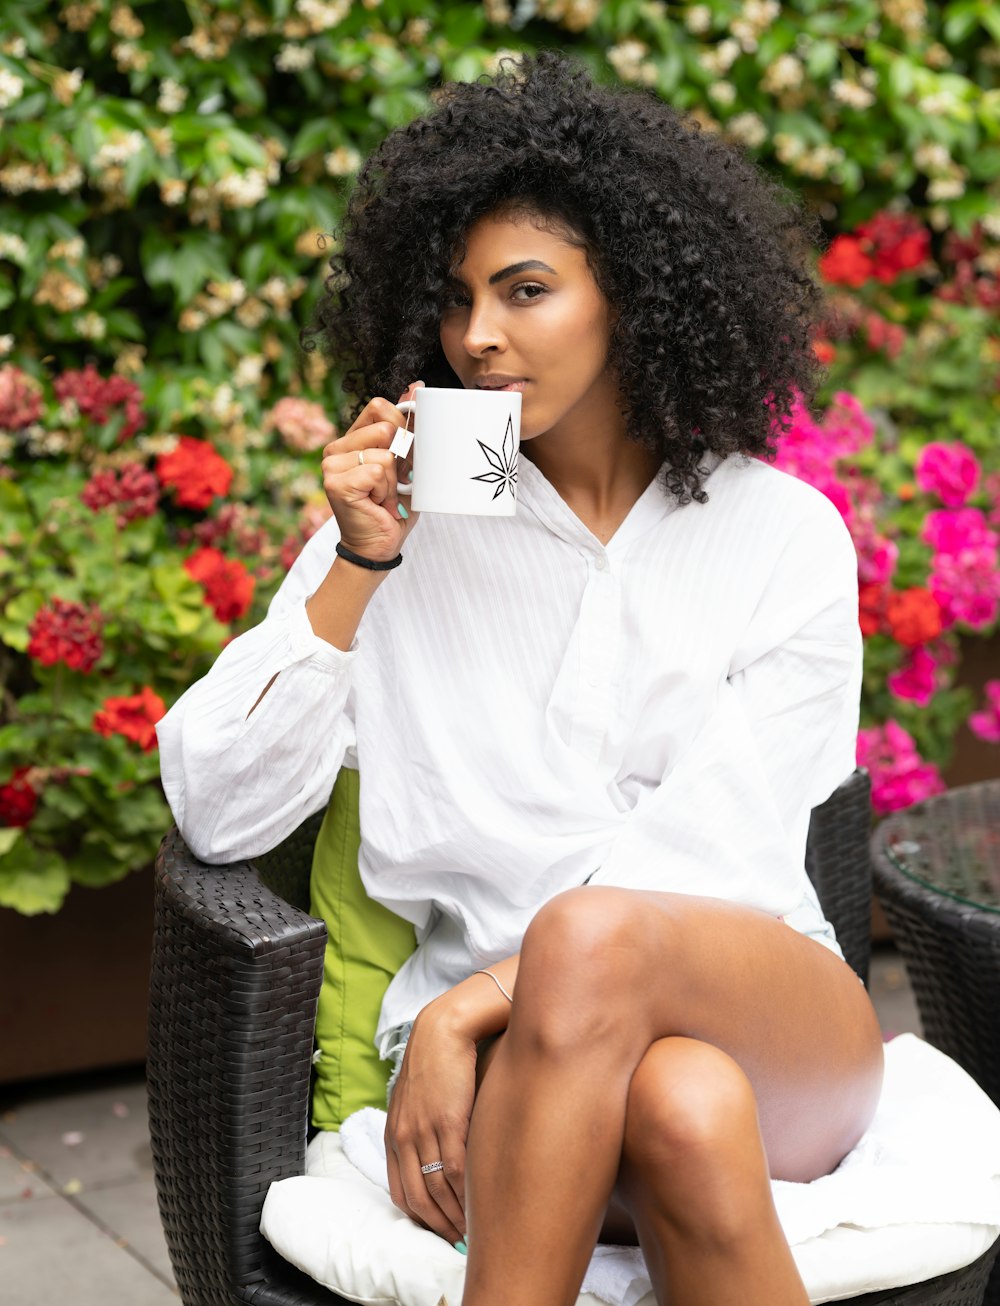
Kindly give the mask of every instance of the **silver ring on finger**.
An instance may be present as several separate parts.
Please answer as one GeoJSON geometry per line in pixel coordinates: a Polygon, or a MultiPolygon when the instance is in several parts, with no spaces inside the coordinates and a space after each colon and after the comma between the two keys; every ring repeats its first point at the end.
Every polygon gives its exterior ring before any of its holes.
{"type": "Polygon", "coordinates": [[[358,450],[358,459],[360,466],[365,464],[364,450],[358,450]]]}
{"type": "Polygon", "coordinates": [[[444,1166],[443,1162],[439,1160],[420,1167],[421,1173],[426,1174],[444,1170],[444,1166]]]}

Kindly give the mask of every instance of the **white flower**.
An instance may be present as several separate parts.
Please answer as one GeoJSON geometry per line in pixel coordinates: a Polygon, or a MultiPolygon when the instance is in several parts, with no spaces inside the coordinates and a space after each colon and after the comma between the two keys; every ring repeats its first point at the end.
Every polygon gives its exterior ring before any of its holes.
{"type": "Polygon", "coordinates": [[[230,173],[215,183],[214,192],[227,208],[250,208],[261,202],[267,196],[268,190],[266,175],[258,169],[249,169],[244,173],[230,173]]]}
{"type": "Polygon", "coordinates": [[[966,188],[965,181],[960,177],[959,176],[937,178],[929,182],[927,190],[927,197],[929,201],[936,202],[959,198],[965,194],[966,188]]]}
{"type": "Polygon", "coordinates": [[[140,151],[143,146],[143,136],[139,131],[134,130],[127,133],[117,133],[99,148],[94,158],[94,168],[99,172],[113,166],[121,166],[140,151]]]}
{"type": "Polygon", "coordinates": [[[937,116],[944,117],[948,115],[959,105],[955,96],[949,92],[942,91],[921,98],[917,106],[918,110],[931,116],[937,116]]]}
{"type": "Polygon", "coordinates": [[[718,81],[711,84],[708,89],[708,96],[719,104],[725,106],[732,105],[736,98],[736,89],[732,82],[725,81],[718,81]]]}
{"type": "Polygon", "coordinates": [[[778,0],[745,0],[743,8],[743,17],[760,32],[776,20],[782,10],[778,0]]]}
{"type": "Polygon", "coordinates": [[[338,25],[350,13],[350,0],[296,0],[295,8],[297,13],[307,22],[312,32],[317,33],[329,30],[338,25]]]}
{"type": "Polygon", "coordinates": [[[920,170],[926,173],[944,172],[950,167],[952,160],[948,147],[940,143],[925,141],[914,150],[913,161],[920,170]]]}
{"type": "Polygon", "coordinates": [[[773,140],[775,151],[780,162],[787,164],[794,164],[805,154],[806,148],[802,139],[789,133],[781,132],[775,134],[773,140]]]}
{"type": "Polygon", "coordinates": [[[701,51],[698,57],[700,63],[705,70],[718,77],[724,76],[731,68],[733,64],[742,52],[739,42],[727,37],[716,46],[701,51]]]}
{"type": "Polygon", "coordinates": [[[853,82],[842,79],[836,79],[832,84],[831,89],[834,99],[857,110],[863,110],[872,106],[876,101],[876,97],[872,92],[853,82]]]}
{"type": "Polygon", "coordinates": [[[0,232],[0,259],[5,259],[23,266],[27,262],[28,250],[26,243],[21,236],[12,233],[0,232]]]}
{"type": "Polygon", "coordinates": [[[982,229],[991,239],[1000,241],[1000,212],[987,213],[981,220],[982,229]]]}
{"type": "Polygon", "coordinates": [[[351,147],[341,146],[333,151],[326,154],[324,160],[325,169],[330,176],[340,177],[347,176],[356,172],[361,162],[361,154],[351,147]]]}
{"type": "Polygon", "coordinates": [[[166,178],[160,184],[160,197],[165,206],[178,206],[184,202],[186,194],[186,184],[183,179],[175,178],[166,178]]]}
{"type": "Polygon", "coordinates": [[[81,338],[96,341],[104,340],[107,330],[106,320],[94,311],[90,311],[85,314],[79,315],[73,318],[73,328],[81,338]]]}
{"type": "Polygon", "coordinates": [[[767,69],[761,83],[762,88],[769,93],[776,94],[786,90],[799,89],[804,81],[804,67],[801,61],[793,55],[785,53],[777,57],[767,69]]]}
{"type": "Polygon", "coordinates": [[[274,59],[274,64],[279,71],[290,73],[298,72],[312,67],[316,58],[312,47],[286,42],[280,49],[274,59]]]}
{"type": "Polygon", "coordinates": [[[188,89],[172,78],[166,78],[161,82],[157,101],[157,109],[166,114],[175,114],[182,110],[188,97],[188,89]]]}
{"type": "Polygon", "coordinates": [[[24,80],[4,68],[0,68],[0,110],[7,109],[22,97],[24,89],[24,80]]]}
{"type": "Polygon", "coordinates": [[[609,48],[606,57],[615,70],[620,79],[625,82],[651,85],[656,81],[658,73],[655,63],[645,57],[649,52],[649,48],[642,41],[629,39],[609,48]]]}
{"type": "Polygon", "coordinates": [[[751,148],[758,148],[767,138],[767,128],[763,119],[757,114],[751,111],[746,111],[730,119],[726,124],[726,131],[736,139],[751,148]]]}
{"type": "Polygon", "coordinates": [[[14,347],[15,340],[12,334],[0,335],[0,358],[11,353],[14,347]]]}
{"type": "Polygon", "coordinates": [[[233,373],[233,384],[235,388],[251,388],[258,385],[262,377],[265,361],[263,355],[257,354],[249,354],[241,358],[233,373]]]}
{"type": "Polygon", "coordinates": [[[11,37],[0,46],[0,51],[14,59],[23,60],[27,53],[27,48],[26,43],[23,37],[18,36],[11,37]]]}
{"type": "Polygon", "coordinates": [[[683,17],[684,24],[691,33],[697,35],[703,35],[711,29],[712,21],[712,12],[709,6],[704,4],[696,4],[685,10],[683,17]]]}
{"type": "Polygon", "coordinates": [[[74,163],[53,178],[53,186],[60,194],[67,194],[78,189],[83,185],[84,179],[83,171],[79,164],[74,163]]]}

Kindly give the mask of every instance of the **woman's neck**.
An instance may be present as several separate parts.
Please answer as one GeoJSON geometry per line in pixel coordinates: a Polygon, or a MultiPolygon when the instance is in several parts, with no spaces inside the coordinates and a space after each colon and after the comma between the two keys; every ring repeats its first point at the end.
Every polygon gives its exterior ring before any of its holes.
{"type": "Polygon", "coordinates": [[[534,464],[571,508],[589,525],[593,522],[621,521],[653,479],[662,462],[661,456],[627,438],[624,417],[617,408],[599,404],[589,406],[585,414],[571,414],[557,426],[539,436],[521,443],[521,454],[534,464]]]}

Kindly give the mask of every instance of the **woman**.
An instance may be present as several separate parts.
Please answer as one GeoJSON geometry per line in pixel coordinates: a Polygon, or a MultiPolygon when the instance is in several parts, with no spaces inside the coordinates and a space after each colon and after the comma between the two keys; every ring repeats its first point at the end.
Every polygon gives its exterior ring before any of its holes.
{"type": "Polygon", "coordinates": [[[821,300],[807,269],[813,221],[737,151],[691,127],[648,93],[602,90],[556,54],[508,66],[490,83],[447,87],[431,115],[391,134],[360,172],[318,331],[341,360],[354,360],[344,384],[361,402],[352,428],[323,451],[323,483],[335,516],[305,547],[260,627],[236,639],[160,724],[164,783],[181,831],[202,858],[221,862],[268,849],[324,803],[341,764],[361,769],[361,872],[370,895],[416,924],[419,948],[388,987],[376,1041],[397,1062],[385,1133],[392,1200],[415,1220],[455,1243],[469,1233],[465,1306],[553,1306],[574,1301],[596,1240],[641,1245],[660,1302],[788,1306],[808,1300],[771,1203],[769,1177],[807,1181],[834,1169],[869,1124],[881,1089],[882,1052],[876,1017],[811,893],[803,862],[809,815],[853,769],[861,668],[855,553],[840,515],[819,491],[767,465],[769,435],[817,381],[810,335],[821,300]],[[418,385],[516,387],[523,395],[517,516],[485,519],[409,514],[395,488],[406,471],[388,448],[404,416],[387,397],[418,385]]]}

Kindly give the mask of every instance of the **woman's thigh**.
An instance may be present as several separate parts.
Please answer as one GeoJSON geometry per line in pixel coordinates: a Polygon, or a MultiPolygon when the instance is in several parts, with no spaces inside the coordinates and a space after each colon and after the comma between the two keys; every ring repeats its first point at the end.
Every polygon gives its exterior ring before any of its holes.
{"type": "MultiPolygon", "coordinates": [[[[573,896],[592,917],[594,905],[579,894],[605,894],[601,908],[614,930],[628,932],[627,993],[608,985],[608,1001],[625,1002],[643,1045],[629,1074],[657,1039],[680,1035],[706,1042],[726,1052],[741,1068],[753,1086],[771,1176],[804,1182],[830,1172],[854,1145],[872,1118],[882,1082],[882,1043],[877,1018],[862,984],[844,961],[827,948],[764,913],[715,899],[650,891],[590,887],[570,892],[554,937],[567,952],[572,946],[573,896]]],[[[566,979],[566,956],[536,946],[531,965],[522,960],[516,984],[562,987],[566,979]]],[[[480,1077],[485,1074],[498,1045],[482,1049],[480,1077]]]]}

